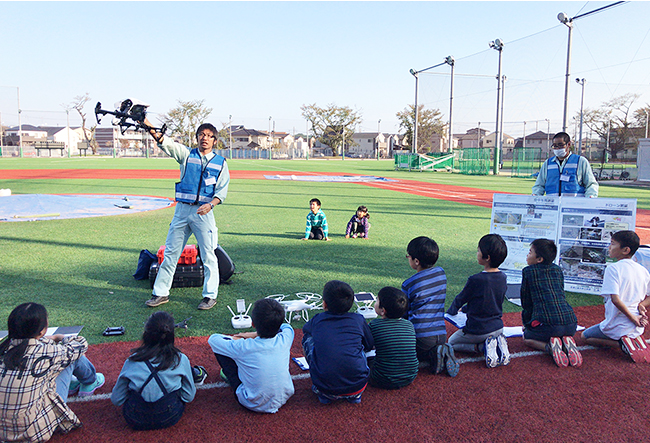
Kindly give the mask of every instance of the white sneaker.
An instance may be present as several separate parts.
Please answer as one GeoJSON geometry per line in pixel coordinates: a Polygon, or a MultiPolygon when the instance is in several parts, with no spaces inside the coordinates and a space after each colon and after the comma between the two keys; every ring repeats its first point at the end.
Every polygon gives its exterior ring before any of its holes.
{"type": "Polygon", "coordinates": [[[507,343],[506,337],[501,333],[497,338],[497,351],[499,358],[498,365],[503,366],[508,365],[510,361],[510,355],[507,343]]]}
{"type": "Polygon", "coordinates": [[[497,338],[491,336],[486,339],[484,349],[486,364],[487,368],[492,368],[496,367],[499,363],[499,358],[497,353],[497,349],[498,345],[497,342],[497,338]]]}

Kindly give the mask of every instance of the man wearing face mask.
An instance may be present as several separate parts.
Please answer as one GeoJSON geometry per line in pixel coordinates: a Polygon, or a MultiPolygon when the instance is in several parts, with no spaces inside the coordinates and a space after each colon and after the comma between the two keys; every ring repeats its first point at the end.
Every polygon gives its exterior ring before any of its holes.
{"type": "Polygon", "coordinates": [[[571,144],[569,135],[563,131],[553,137],[553,156],[543,163],[532,191],[532,195],[573,196],[580,196],[594,198],[598,196],[599,185],[595,178],[588,160],[584,157],[570,152],[571,144]]]}

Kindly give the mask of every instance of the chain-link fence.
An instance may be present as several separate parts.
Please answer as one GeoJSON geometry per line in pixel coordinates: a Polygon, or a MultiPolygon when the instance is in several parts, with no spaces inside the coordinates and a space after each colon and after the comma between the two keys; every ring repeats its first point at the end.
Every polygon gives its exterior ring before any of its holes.
{"type": "Polygon", "coordinates": [[[456,161],[456,168],[461,174],[472,175],[488,175],[490,170],[490,154],[491,148],[467,148],[456,151],[458,154],[456,161]]]}
{"type": "Polygon", "coordinates": [[[542,163],[542,148],[524,148],[516,148],[513,150],[513,154],[511,174],[512,177],[531,177],[539,171],[542,163]]]}

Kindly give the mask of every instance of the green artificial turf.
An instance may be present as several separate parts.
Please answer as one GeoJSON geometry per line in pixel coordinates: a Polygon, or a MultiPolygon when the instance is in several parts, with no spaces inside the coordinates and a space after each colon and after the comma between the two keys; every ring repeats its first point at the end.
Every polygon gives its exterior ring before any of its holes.
{"type": "MultiPolygon", "coordinates": [[[[242,273],[232,277],[231,284],[221,285],[217,306],[209,311],[198,311],[196,307],[201,299],[201,288],[172,289],[169,303],[152,310],[143,304],[151,296],[150,282],[133,280],[140,250],[148,249],[155,253],[165,239],[174,208],[117,216],[80,219],[0,223],[0,318],[5,330],[8,313],[18,304],[28,301],[43,303],[49,309],[51,325],[85,325],[83,334],[93,343],[139,339],[144,321],[156,309],[168,310],[179,320],[192,316],[188,331],[179,330],[178,335],[206,335],[216,332],[233,333],[227,304],[234,309],[236,299],[242,298],[250,302],[272,294],[292,294],[305,291],[320,293],[327,280],[339,279],[350,283],[355,290],[377,292],[384,286],[398,286],[414,272],[405,257],[407,243],[416,236],[425,235],[434,238],[440,246],[440,264],[448,275],[447,306],[463,287],[468,276],[481,270],[476,261],[476,246],[480,237],[489,232],[490,209],[379,189],[359,184],[232,179],[226,203],[215,209],[220,242],[242,273]],[[308,202],[311,197],[318,197],[328,218],[331,242],[302,241],[308,202]],[[344,239],[345,225],[360,203],[368,206],[371,216],[370,240],[344,239]],[[100,334],[107,326],[126,326],[126,335],[106,338],[100,334]]],[[[87,193],[130,194],[172,197],[174,180],[10,180],[2,179],[2,169],[92,168],[99,169],[177,169],[177,164],[171,159],[0,159],[0,188],[10,188],[13,193],[87,193]]],[[[345,172],[352,174],[375,175],[512,192],[530,193],[531,179],[467,176],[444,173],[422,173],[394,171],[392,161],[349,160],[287,161],[231,160],[230,170],[345,172]]],[[[637,198],[650,208],[650,191],[609,187],[602,187],[601,196],[637,198]]],[[[581,294],[568,294],[569,302],[576,306],[602,303],[601,297],[581,294]]],[[[506,302],[504,311],[519,311],[518,307],[506,302]]]]}

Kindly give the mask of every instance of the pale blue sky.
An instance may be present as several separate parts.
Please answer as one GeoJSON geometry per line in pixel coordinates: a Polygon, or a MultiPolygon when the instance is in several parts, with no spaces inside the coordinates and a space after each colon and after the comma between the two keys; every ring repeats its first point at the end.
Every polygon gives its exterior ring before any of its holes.
{"type": "MultiPolygon", "coordinates": [[[[87,91],[92,99],[86,109],[90,117],[98,100],[108,108],[123,98],[134,97],[151,104],[150,116],[168,111],[179,100],[205,99],[205,104],[214,110],[209,120],[219,127],[232,115],[233,123],[266,131],[271,117],[277,131],[304,132],[306,128],[299,106],[306,104],[351,106],[363,115],[360,131],[377,131],[379,119],[383,132],[398,132],[396,113],[414,101],[414,80],[408,69],[420,70],[443,61],[447,55],[455,56],[454,133],[461,133],[477,124],[494,131],[498,53],[488,47],[489,40],[503,39],[503,73],[506,77],[504,131],[516,137],[523,134],[523,121],[528,121],[526,133],[546,129],[549,118],[552,133],[561,129],[568,29],[555,18],[560,11],[573,16],[605,6],[608,2],[174,2],[0,2],[0,58],[0,110],[3,125],[17,125],[16,86],[20,88],[23,124],[66,125],[62,104],[87,91]]],[[[571,74],[570,117],[580,110],[580,88],[573,79],[586,77],[585,107],[594,107],[606,100],[629,92],[642,94],[634,108],[650,103],[650,2],[633,1],[575,21],[571,74]]],[[[449,111],[449,67],[443,66],[420,76],[420,104],[441,110],[446,121],[449,111]]]]}

